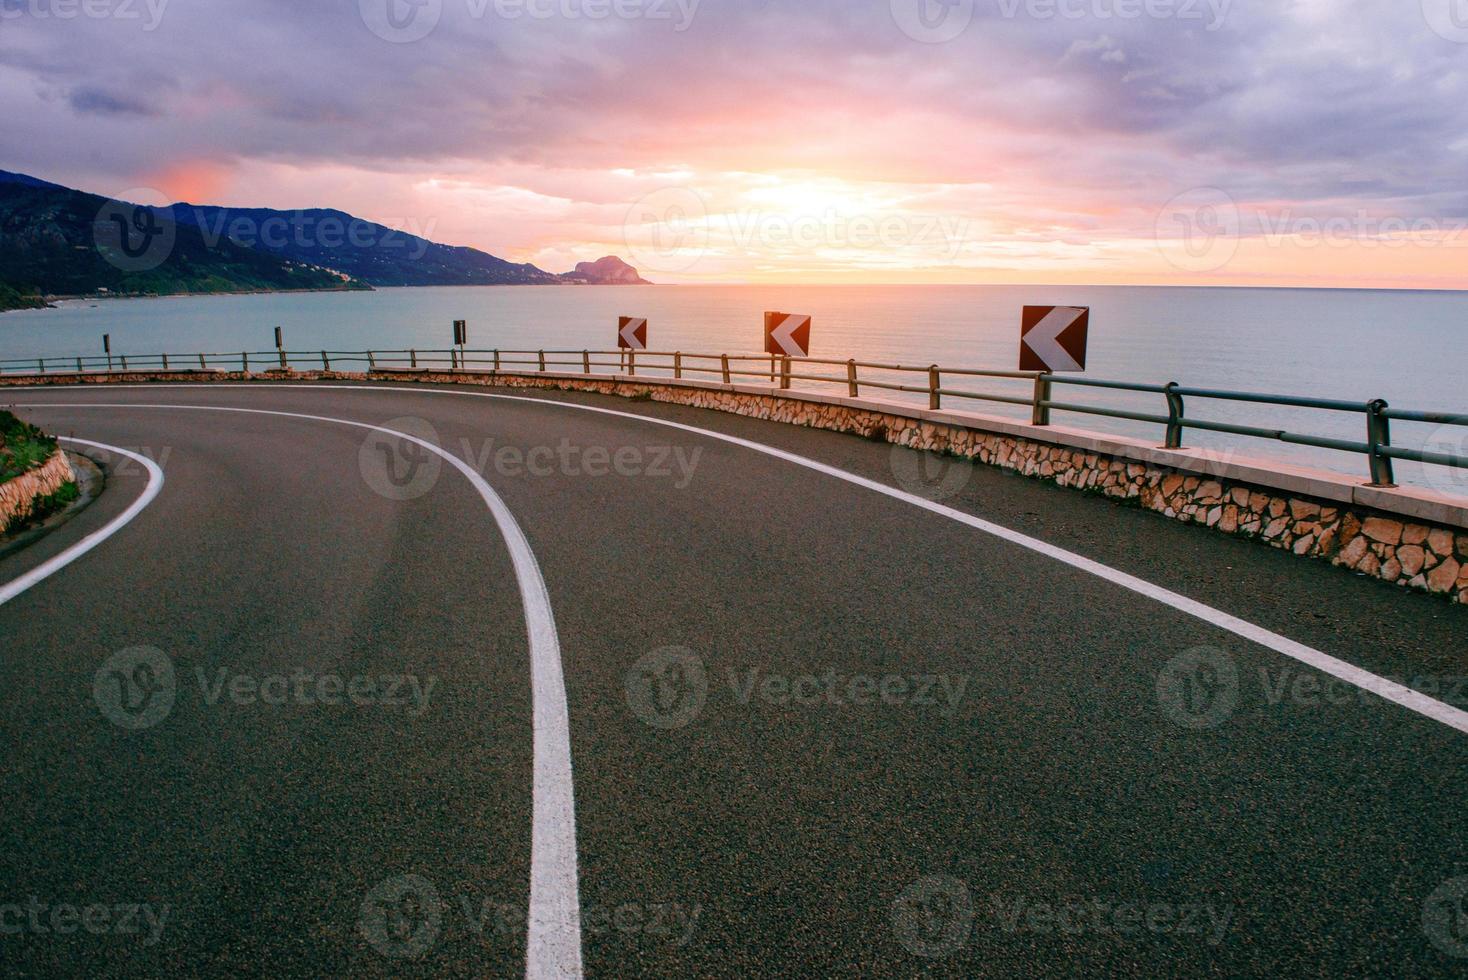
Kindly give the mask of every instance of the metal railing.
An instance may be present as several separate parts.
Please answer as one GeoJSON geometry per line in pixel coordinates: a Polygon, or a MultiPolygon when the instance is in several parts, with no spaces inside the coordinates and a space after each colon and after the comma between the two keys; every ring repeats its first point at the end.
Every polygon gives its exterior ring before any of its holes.
{"type": "Polygon", "coordinates": [[[925,395],[930,410],[942,409],[945,398],[1021,406],[1030,409],[1032,425],[1049,426],[1053,410],[1154,424],[1164,428],[1166,449],[1181,449],[1186,430],[1216,432],[1365,455],[1373,487],[1395,487],[1393,461],[1402,460],[1468,469],[1468,455],[1413,449],[1391,445],[1392,420],[1468,428],[1468,413],[1393,410],[1383,399],[1365,402],[1187,387],[1174,383],[1156,385],[1028,372],[761,355],[642,351],[454,349],[411,349],[375,351],[284,351],[132,356],[118,355],[0,360],[0,375],[115,373],[122,371],[226,371],[335,370],[350,365],[376,370],[459,371],[501,373],[565,373],[589,376],[670,377],[674,380],[710,378],[727,385],[755,379],[779,390],[790,390],[796,381],[841,386],[854,399],[866,389],[925,395]],[[1259,404],[1361,415],[1365,439],[1356,441],[1192,417],[1185,413],[1190,399],[1259,404]],[[1151,413],[1056,399],[1056,385],[1159,395],[1165,412],[1151,413]],[[949,387],[954,379],[1000,379],[1030,382],[1031,394],[1022,396],[949,387]],[[871,371],[891,375],[917,375],[912,384],[872,377],[871,371]]]}

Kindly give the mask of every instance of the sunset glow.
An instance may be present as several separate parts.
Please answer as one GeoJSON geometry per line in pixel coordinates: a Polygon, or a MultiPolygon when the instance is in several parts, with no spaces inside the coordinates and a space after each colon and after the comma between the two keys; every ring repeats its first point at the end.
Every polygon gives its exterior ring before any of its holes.
{"type": "Polygon", "coordinates": [[[1346,0],[1279,6],[1253,2],[1199,6],[1200,18],[1045,17],[1025,5],[948,5],[972,17],[950,38],[912,25],[903,0],[875,5],[748,3],[666,5],[668,17],[538,16],[449,2],[423,38],[401,38],[346,3],[301,14],[320,23],[309,85],[283,69],[290,50],[276,18],[210,3],[169,6],[153,30],[140,22],[128,62],[93,56],[105,33],[97,21],[6,22],[0,33],[0,111],[15,122],[2,164],[105,194],[153,187],[161,198],[238,206],[333,207],[418,234],[554,270],[610,253],[624,256],[656,282],[1024,282],[1177,283],[1461,288],[1468,285],[1468,203],[1461,193],[1429,193],[1464,172],[1468,48],[1431,20],[1346,0]],[[225,16],[249,47],[201,45],[225,16]]]}

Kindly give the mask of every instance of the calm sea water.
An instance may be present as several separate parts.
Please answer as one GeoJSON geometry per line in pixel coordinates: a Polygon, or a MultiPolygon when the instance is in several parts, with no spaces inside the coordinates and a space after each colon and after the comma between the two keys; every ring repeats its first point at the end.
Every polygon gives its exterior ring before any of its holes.
{"type": "MultiPolygon", "coordinates": [[[[67,302],[58,309],[0,314],[0,359],[101,353],[101,334],[111,333],[114,353],[141,354],[269,350],[278,324],[293,351],[449,347],[453,319],[468,320],[471,348],[611,349],[618,315],[648,316],[653,349],[742,354],[761,350],[763,311],[775,309],[814,315],[813,356],[921,365],[1010,369],[1016,367],[1020,309],[1024,304],[1071,304],[1093,308],[1088,376],[1356,400],[1386,399],[1395,407],[1468,413],[1468,292],[1114,287],[884,286],[664,286],[656,287],[464,287],[388,289],[365,293],[230,296],[67,302]]],[[[1192,400],[1189,415],[1358,440],[1364,437],[1363,416],[1192,400]]],[[[1365,460],[1348,454],[1191,431],[1189,445],[1234,446],[1251,456],[1282,459],[1364,475],[1365,460]]],[[[1405,445],[1468,453],[1468,430],[1397,423],[1393,439],[1405,445]]],[[[1468,473],[1399,462],[1399,480],[1468,495],[1468,473]]],[[[1160,398],[1067,387],[1059,398],[1164,414],[1160,398]]],[[[1061,413],[1056,422],[1161,440],[1158,426],[1061,413]]],[[[964,379],[947,385],[1026,395],[1027,384],[964,379]]],[[[1023,410],[991,404],[954,402],[956,408],[1023,417],[1023,410]]]]}

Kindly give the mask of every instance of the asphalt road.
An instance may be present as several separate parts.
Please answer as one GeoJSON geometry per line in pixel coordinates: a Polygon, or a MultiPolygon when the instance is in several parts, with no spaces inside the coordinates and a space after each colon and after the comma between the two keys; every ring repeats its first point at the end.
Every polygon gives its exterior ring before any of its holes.
{"type": "MultiPolygon", "coordinates": [[[[128,449],[160,463],[166,480],[157,499],[97,549],[0,607],[0,800],[0,957],[10,975],[521,975],[537,961],[528,920],[535,835],[553,831],[536,799],[537,755],[555,748],[550,690],[533,683],[523,574],[482,495],[464,474],[416,445],[344,421],[409,433],[469,463],[505,502],[534,554],[558,632],[573,773],[579,946],[587,975],[691,975],[1468,974],[1468,735],[1431,716],[1382,700],[1171,605],[907,501],[711,435],[566,406],[609,409],[747,439],[942,503],[1181,594],[1458,708],[1468,708],[1468,610],[1081,494],[860,439],[677,407],[561,392],[482,398],[457,389],[318,386],[62,388],[0,393],[0,403],[52,431],[128,449]]],[[[107,491],[77,518],[0,564],[0,587],[105,526],[143,493],[149,474],[123,457],[88,450],[108,471],[107,491]]]]}

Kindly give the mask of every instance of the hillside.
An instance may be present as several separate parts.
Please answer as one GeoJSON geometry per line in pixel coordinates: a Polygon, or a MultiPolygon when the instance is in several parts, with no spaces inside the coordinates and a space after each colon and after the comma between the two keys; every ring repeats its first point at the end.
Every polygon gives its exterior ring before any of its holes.
{"type": "Polygon", "coordinates": [[[225,240],[209,243],[197,228],[172,223],[166,210],[135,208],[105,198],[7,174],[0,174],[0,309],[36,305],[35,295],[140,295],[369,288],[359,281],[346,279],[332,271],[249,248],[225,240]]]}
{"type": "Polygon", "coordinates": [[[641,278],[636,269],[616,256],[606,256],[594,262],[583,262],[578,264],[575,270],[560,277],[564,281],[583,284],[616,285],[652,285],[648,281],[641,278]]]}
{"type": "Polygon", "coordinates": [[[476,249],[442,245],[335,210],[315,209],[284,211],[269,209],[245,209],[179,204],[172,209],[177,223],[198,228],[208,241],[232,240],[293,261],[330,267],[374,286],[553,284],[560,278],[531,265],[511,263],[476,249]]]}
{"type": "Polygon", "coordinates": [[[179,204],[163,208],[135,208],[25,175],[0,171],[0,310],[44,306],[44,296],[98,295],[141,295],[448,285],[646,285],[635,269],[615,256],[579,264],[573,272],[555,275],[530,264],[515,264],[474,248],[443,245],[333,209],[284,210],[179,204]]]}

